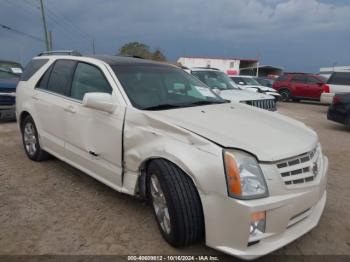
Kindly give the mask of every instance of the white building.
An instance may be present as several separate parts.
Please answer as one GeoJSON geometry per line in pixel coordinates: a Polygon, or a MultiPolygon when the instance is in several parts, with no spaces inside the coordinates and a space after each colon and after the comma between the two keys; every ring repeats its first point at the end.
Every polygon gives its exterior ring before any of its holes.
{"type": "Polygon", "coordinates": [[[201,57],[181,57],[176,61],[183,66],[190,68],[197,67],[207,67],[216,68],[230,75],[238,75],[241,69],[257,67],[260,62],[256,59],[251,59],[229,58],[221,58],[201,57]]]}
{"type": "Polygon", "coordinates": [[[327,78],[331,76],[330,75],[334,72],[350,72],[350,66],[334,66],[332,67],[328,67],[320,68],[320,75],[321,75],[327,78]]]}

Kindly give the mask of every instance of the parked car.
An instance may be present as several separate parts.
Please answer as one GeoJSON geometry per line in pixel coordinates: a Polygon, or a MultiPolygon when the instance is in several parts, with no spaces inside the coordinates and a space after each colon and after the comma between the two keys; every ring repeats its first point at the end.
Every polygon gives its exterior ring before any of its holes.
{"type": "Polygon", "coordinates": [[[239,87],[223,72],[217,69],[209,68],[191,68],[191,74],[196,77],[209,87],[211,88],[219,95],[223,98],[232,101],[239,102],[271,111],[276,111],[276,105],[274,97],[264,94],[243,90],[239,87]]]}
{"type": "Polygon", "coordinates": [[[265,86],[260,85],[260,84],[255,78],[251,76],[246,76],[241,75],[237,76],[231,76],[230,78],[242,89],[255,92],[263,93],[274,97],[276,101],[280,100],[281,96],[276,90],[271,87],[265,86]]]}
{"type": "Polygon", "coordinates": [[[19,80],[19,76],[11,71],[8,71],[10,70],[4,68],[0,68],[0,120],[5,120],[14,119],[15,117],[15,107],[16,87],[19,80]]]}
{"type": "Polygon", "coordinates": [[[328,90],[327,88],[323,94],[322,92],[321,98],[321,102],[324,103],[328,104],[332,103],[335,93],[349,93],[350,91],[350,72],[334,72],[328,80],[327,82],[328,90]]]}
{"type": "Polygon", "coordinates": [[[0,61],[0,68],[1,68],[8,71],[18,75],[21,75],[23,71],[23,68],[21,64],[13,61],[1,60],[0,61]]]}
{"type": "Polygon", "coordinates": [[[288,101],[291,99],[297,102],[301,100],[311,100],[320,101],[321,93],[329,91],[329,86],[325,83],[325,79],[320,76],[315,74],[297,73],[286,73],[280,77],[274,82],[273,87],[275,89],[280,93],[282,97],[282,101],[288,101]]]}
{"type": "Polygon", "coordinates": [[[255,80],[262,86],[271,87],[272,89],[274,81],[274,80],[270,78],[264,77],[256,77],[255,80]]]}
{"type": "Polygon", "coordinates": [[[166,241],[176,247],[183,247],[203,238],[210,247],[235,256],[250,258],[261,256],[281,247],[302,236],[317,225],[325,206],[328,161],[323,153],[316,133],[302,123],[284,116],[238,103],[229,103],[218,96],[202,82],[175,66],[141,59],[112,56],[86,56],[62,55],[39,55],[31,61],[17,87],[17,116],[26,154],[33,161],[43,161],[51,154],[77,168],[118,191],[150,200],[161,233],[166,241]]]}
{"type": "Polygon", "coordinates": [[[333,98],[332,104],[330,106],[328,110],[327,118],[332,121],[333,121],[346,125],[349,129],[350,127],[350,93],[344,93],[342,94],[335,94],[333,98]]]}

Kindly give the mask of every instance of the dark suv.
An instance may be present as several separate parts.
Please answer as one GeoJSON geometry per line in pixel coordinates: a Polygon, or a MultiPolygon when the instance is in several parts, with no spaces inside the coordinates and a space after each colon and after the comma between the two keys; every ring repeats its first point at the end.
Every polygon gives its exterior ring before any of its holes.
{"type": "Polygon", "coordinates": [[[328,91],[329,87],[325,84],[326,80],[322,77],[318,75],[314,74],[298,73],[286,73],[280,77],[274,82],[273,87],[275,89],[280,93],[282,97],[282,101],[289,101],[291,98],[293,101],[308,100],[314,100],[319,101],[322,93],[328,91]]]}
{"type": "Polygon", "coordinates": [[[16,87],[22,72],[22,66],[17,63],[8,61],[4,61],[0,60],[0,120],[7,120],[15,118],[15,101],[16,87]]]}

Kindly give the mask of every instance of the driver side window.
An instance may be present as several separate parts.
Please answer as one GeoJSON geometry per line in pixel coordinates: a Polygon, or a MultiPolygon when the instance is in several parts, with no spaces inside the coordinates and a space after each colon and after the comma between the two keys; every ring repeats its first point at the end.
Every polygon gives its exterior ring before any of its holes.
{"type": "Polygon", "coordinates": [[[96,67],[89,64],[83,63],[78,63],[75,72],[72,83],[71,92],[71,97],[78,100],[83,100],[84,95],[87,93],[95,92],[108,93],[112,93],[112,89],[108,82],[101,71],[96,67]]]}

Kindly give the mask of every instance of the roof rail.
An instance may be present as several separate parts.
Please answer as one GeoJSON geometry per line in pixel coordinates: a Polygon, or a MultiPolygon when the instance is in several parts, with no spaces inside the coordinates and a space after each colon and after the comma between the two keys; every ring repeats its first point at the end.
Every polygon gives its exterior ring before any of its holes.
{"type": "Polygon", "coordinates": [[[144,59],[146,58],[136,55],[120,55],[123,57],[136,58],[140,59],[144,59]]]}
{"type": "Polygon", "coordinates": [[[211,67],[191,67],[194,69],[209,69],[217,71],[221,71],[217,68],[211,67]]]}
{"type": "Polygon", "coordinates": [[[73,50],[58,50],[54,51],[47,51],[39,53],[38,56],[42,56],[57,55],[65,55],[78,56],[82,56],[81,53],[78,52],[73,50]]]}

